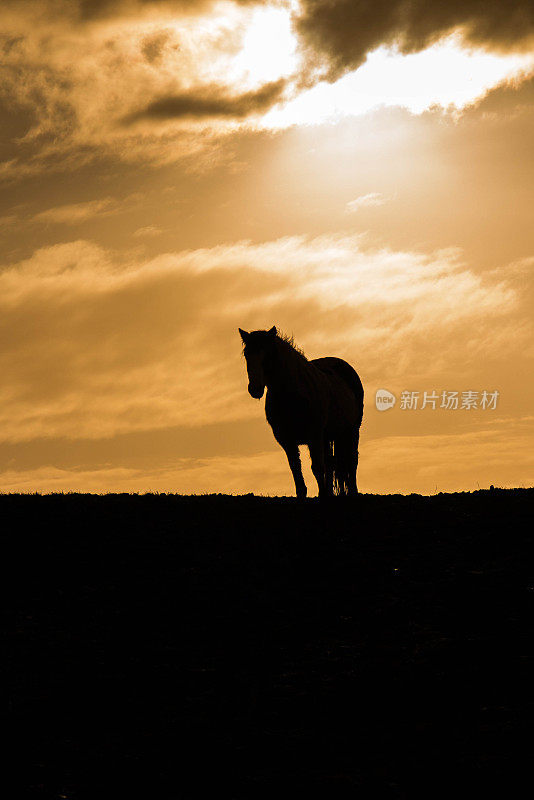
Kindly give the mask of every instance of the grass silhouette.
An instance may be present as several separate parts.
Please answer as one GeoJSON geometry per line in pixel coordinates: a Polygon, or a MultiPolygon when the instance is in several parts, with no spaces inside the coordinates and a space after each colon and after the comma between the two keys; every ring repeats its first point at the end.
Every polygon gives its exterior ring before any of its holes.
{"type": "Polygon", "coordinates": [[[462,791],[508,790],[521,765],[519,753],[528,731],[531,669],[528,662],[534,588],[528,569],[533,489],[431,495],[361,496],[353,502],[300,502],[289,498],[154,495],[5,495],[0,498],[5,556],[12,581],[6,665],[16,790],[9,797],[76,798],[127,797],[135,790],[146,798],[263,797],[316,790],[335,797],[444,797],[462,791]]]}

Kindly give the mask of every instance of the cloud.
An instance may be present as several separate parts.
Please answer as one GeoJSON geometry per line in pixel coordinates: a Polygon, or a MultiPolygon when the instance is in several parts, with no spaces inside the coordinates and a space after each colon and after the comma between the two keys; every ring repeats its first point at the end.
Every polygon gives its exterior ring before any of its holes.
{"type": "MultiPolygon", "coordinates": [[[[79,225],[93,219],[110,216],[135,209],[141,198],[141,194],[135,193],[120,199],[110,196],[99,199],[50,207],[34,214],[23,213],[24,205],[19,208],[17,212],[0,218],[0,229],[17,226],[19,230],[34,225],[79,225]]],[[[148,234],[159,229],[148,226],[151,230],[148,234]]]]}
{"type": "Polygon", "coordinates": [[[5,215],[0,217],[0,231],[3,228],[7,228],[12,226],[17,223],[19,218],[16,214],[5,215]]]}
{"type": "Polygon", "coordinates": [[[325,121],[338,121],[345,116],[359,116],[385,106],[404,107],[417,115],[439,105],[457,118],[456,110],[460,110],[486,94],[492,87],[513,76],[520,83],[534,69],[534,60],[531,54],[493,54],[480,49],[467,51],[459,36],[455,33],[421,52],[402,55],[396,48],[380,47],[367,55],[365,63],[334,81],[320,80],[315,85],[300,92],[287,102],[268,111],[262,120],[262,124],[277,129],[296,124],[318,124],[325,121]]]}
{"type": "Polygon", "coordinates": [[[232,96],[225,94],[225,87],[214,85],[203,87],[197,91],[187,92],[160,98],[152,102],[145,108],[127,116],[124,122],[131,123],[143,119],[155,119],[190,118],[195,119],[225,117],[236,119],[241,119],[255,113],[263,112],[281,99],[287,82],[282,79],[267,84],[256,90],[232,96]]]}
{"type": "MultiPolygon", "coordinates": [[[[387,436],[369,440],[364,427],[360,448],[359,483],[360,491],[375,493],[387,492],[432,494],[438,491],[472,491],[492,485],[503,487],[531,486],[534,482],[534,460],[532,448],[533,424],[531,419],[523,422],[502,421],[477,431],[405,436],[387,436]]],[[[31,469],[8,468],[0,470],[0,489],[5,492],[59,492],[63,491],[96,492],[115,492],[240,493],[252,492],[267,495],[294,495],[294,490],[284,454],[273,442],[273,449],[245,455],[222,455],[194,458],[173,457],[161,465],[124,466],[118,458],[117,466],[103,465],[92,467],[60,467],[50,464],[31,469]]],[[[310,496],[316,495],[316,486],[311,471],[307,454],[303,452],[303,469],[310,496]]]]}
{"type": "Polygon", "coordinates": [[[103,216],[116,213],[119,207],[116,200],[110,196],[102,199],[72,204],[63,205],[50,208],[36,214],[32,219],[33,222],[51,223],[58,224],[77,224],[98,216],[103,216]]]}
{"type": "Polygon", "coordinates": [[[493,87],[482,97],[474,101],[464,112],[466,119],[482,117],[486,118],[501,119],[523,115],[532,115],[534,104],[534,73],[529,75],[505,80],[493,87]]]}
{"type": "MultiPolygon", "coordinates": [[[[262,56],[257,70],[237,57],[247,48],[247,35],[261,23],[257,11],[242,4],[223,4],[154,3],[92,4],[80,23],[80,5],[40,2],[30,9],[29,4],[11,3],[0,8],[0,26],[6,33],[0,38],[1,66],[1,111],[3,128],[17,137],[5,151],[4,162],[0,164],[0,175],[15,179],[45,171],[75,169],[100,157],[157,164],[186,159],[213,158],[219,147],[219,139],[254,114],[262,112],[282,98],[288,66],[262,56]],[[141,131],[123,123],[136,119],[145,121],[141,131]]],[[[266,32],[268,42],[275,44],[276,30],[266,32]]]]}
{"type": "Polygon", "coordinates": [[[358,197],[351,201],[347,202],[346,207],[346,213],[354,213],[363,207],[375,207],[380,206],[386,203],[388,199],[378,192],[372,192],[358,197]]]}
{"type": "Polygon", "coordinates": [[[162,233],[162,229],[161,229],[156,226],[152,225],[148,225],[140,228],[136,230],[132,235],[137,238],[152,237],[157,237],[162,233]]]}
{"type": "Polygon", "coordinates": [[[357,364],[369,385],[383,376],[386,363],[389,376],[465,371],[483,359],[490,360],[531,340],[529,314],[519,313],[518,287],[499,274],[484,279],[462,265],[455,251],[443,251],[432,255],[365,249],[358,237],[338,235],[315,238],[293,237],[255,245],[243,243],[162,255],[151,259],[122,257],[83,240],[37,250],[30,259],[5,267],[0,274],[0,367],[2,374],[0,425],[5,441],[21,441],[44,437],[100,438],[135,431],[164,429],[173,426],[196,426],[251,418],[258,413],[244,390],[244,378],[237,327],[256,328],[277,325],[294,334],[312,357],[332,352],[357,364]]]}
{"type": "MultiPolygon", "coordinates": [[[[152,6],[167,10],[168,13],[191,14],[197,14],[214,5],[217,0],[74,0],[73,5],[76,9],[77,13],[82,20],[89,20],[109,16],[125,16],[138,15],[150,10],[152,6]]],[[[238,0],[238,3],[245,5],[249,2],[253,4],[257,0],[238,0]]]]}
{"type": "MultiPolygon", "coordinates": [[[[391,89],[391,72],[381,74],[385,88],[373,93],[371,70],[349,85],[332,86],[323,108],[324,83],[356,68],[381,45],[406,52],[419,50],[456,27],[489,48],[522,45],[530,25],[530,13],[521,14],[518,0],[500,14],[496,1],[484,5],[485,25],[479,19],[479,2],[437,5],[383,1],[371,5],[333,0],[332,4],[305,0],[298,6],[287,3],[240,3],[148,2],[60,2],[37,0],[33,3],[5,2],[0,10],[2,68],[1,72],[2,128],[13,133],[3,150],[0,176],[13,180],[43,172],[73,170],[100,158],[157,165],[178,161],[214,163],[235,131],[262,125],[285,127],[324,117],[328,108],[341,102],[343,113],[363,113],[378,104],[418,100],[417,111],[428,109],[428,89],[424,97],[404,80],[391,89]],[[280,106],[288,100],[291,107],[285,116],[280,106]],[[304,90],[315,85],[316,95],[304,90]],[[263,117],[274,114],[269,123],[263,117]]],[[[463,100],[472,101],[478,81],[471,81],[469,94],[464,74],[448,79],[446,68],[434,71],[440,76],[436,103],[455,95],[459,80],[463,100]]],[[[502,63],[497,81],[508,68],[502,63]]]]}
{"type": "Polygon", "coordinates": [[[353,2],[353,0],[336,0],[326,3],[321,0],[302,0],[295,27],[307,46],[310,66],[326,70],[331,80],[346,72],[355,69],[363,63],[368,53],[383,45],[397,45],[403,53],[421,51],[452,31],[460,30],[469,43],[492,50],[511,51],[531,46],[534,33],[534,7],[530,0],[512,0],[508,3],[492,0],[482,3],[478,0],[454,0],[444,3],[439,0],[414,0],[408,3],[404,0],[377,0],[372,3],[353,2]]]}
{"type": "MultiPolygon", "coordinates": [[[[50,19],[54,11],[57,18],[73,23],[79,23],[88,24],[107,19],[134,18],[140,17],[149,18],[154,11],[169,15],[196,15],[204,13],[216,4],[216,0],[29,0],[24,4],[31,7],[32,14],[38,19],[50,19]]],[[[21,8],[20,0],[3,0],[4,9],[12,15],[27,11],[21,8]]],[[[248,0],[238,0],[239,4],[246,5],[248,0]]],[[[252,5],[257,0],[250,0],[252,5]]]]}

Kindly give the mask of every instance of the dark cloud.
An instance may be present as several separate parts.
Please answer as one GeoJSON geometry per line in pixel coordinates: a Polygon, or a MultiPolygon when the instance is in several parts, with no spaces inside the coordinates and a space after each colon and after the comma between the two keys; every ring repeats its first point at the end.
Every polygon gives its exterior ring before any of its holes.
{"type": "Polygon", "coordinates": [[[143,54],[148,62],[154,64],[158,63],[162,57],[165,46],[170,40],[172,35],[169,30],[162,30],[146,37],[143,42],[142,49],[143,54]]]}
{"type": "Polygon", "coordinates": [[[237,95],[225,95],[220,86],[213,85],[201,91],[185,92],[160,98],[139,111],[127,116],[124,121],[130,123],[143,119],[154,119],[159,120],[177,118],[192,118],[196,119],[221,117],[242,119],[256,112],[263,112],[280,100],[287,82],[284,78],[280,80],[266,84],[257,90],[247,92],[237,95]]]}
{"type": "Polygon", "coordinates": [[[327,0],[303,0],[301,14],[296,21],[296,29],[308,49],[309,60],[326,66],[330,78],[334,78],[348,70],[356,68],[364,61],[368,52],[383,44],[398,44],[404,53],[421,50],[452,30],[461,27],[468,41],[492,49],[512,49],[526,46],[534,36],[534,3],[530,0],[435,0],[327,0]]]}

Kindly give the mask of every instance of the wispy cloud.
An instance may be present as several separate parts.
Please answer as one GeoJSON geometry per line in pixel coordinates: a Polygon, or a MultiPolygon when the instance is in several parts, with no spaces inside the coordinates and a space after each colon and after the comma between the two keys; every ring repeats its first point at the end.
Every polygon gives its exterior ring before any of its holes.
{"type": "Polygon", "coordinates": [[[128,115],[123,122],[130,124],[143,119],[161,120],[170,119],[205,119],[227,118],[239,120],[256,113],[260,113],[271,107],[275,103],[281,100],[287,81],[282,79],[266,84],[259,89],[238,94],[227,94],[225,87],[216,85],[206,86],[194,91],[188,91],[159,98],[153,101],[145,107],[128,115]]]}
{"type": "Polygon", "coordinates": [[[156,226],[152,225],[148,225],[137,229],[132,235],[137,238],[154,237],[159,236],[162,232],[162,230],[156,226]]]}
{"type": "MultiPolygon", "coordinates": [[[[532,447],[534,428],[532,421],[518,425],[513,421],[503,421],[492,427],[476,431],[412,436],[387,436],[368,440],[364,429],[360,447],[359,483],[361,491],[381,493],[388,491],[430,494],[440,491],[470,491],[495,485],[504,487],[531,486],[534,482],[534,459],[532,447]]],[[[0,486],[5,492],[64,491],[95,492],[135,492],[162,491],[184,493],[222,492],[227,493],[253,493],[269,495],[293,495],[293,485],[283,452],[273,441],[272,450],[259,452],[252,455],[215,456],[200,458],[174,458],[159,466],[116,466],[102,465],[92,468],[62,468],[49,464],[34,469],[20,470],[9,468],[0,471],[0,486]]],[[[303,470],[312,496],[316,493],[308,455],[303,453],[303,470]]]]}
{"type": "MultiPolygon", "coordinates": [[[[82,202],[65,204],[50,207],[36,213],[29,213],[27,207],[0,218],[0,228],[17,224],[19,228],[32,225],[40,225],[75,226],[97,218],[102,218],[125,212],[135,210],[143,196],[139,193],[133,193],[121,198],[110,196],[82,202]]],[[[147,226],[147,235],[160,230],[152,226],[147,226]]]]}
{"type": "Polygon", "coordinates": [[[361,195],[351,201],[347,202],[345,209],[347,213],[356,213],[360,208],[367,207],[375,207],[383,205],[390,199],[386,197],[382,194],[377,192],[373,192],[363,195],[361,195]]]}
{"type": "Polygon", "coordinates": [[[7,228],[17,223],[20,218],[15,214],[5,215],[0,217],[0,232],[3,228],[7,228]]]}
{"type": "Polygon", "coordinates": [[[518,310],[518,287],[496,275],[484,280],[462,264],[454,250],[431,255],[363,249],[358,238],[338,235],[310,239],[295,237],[255,245],[243,243],[163,255],[147,260],[125,260],[88,242],[79,241],[38,250],[30,259],[4,268],[0,275],[0,326],[4,348],[0,356],[2,375],[0,425],[5,441],[28,440],[38,436],[103,437],[123,432],[245,419],[256,413],[243,389],[243,373],[236,327],[255,328],[276,325],[295,334],[311,356],[335,353],[357,364],[369,383],[379,377],[387,363],[389,374],[419,375],[447,369],[458,372],[458,364],[477,363],[480,355],[498,357],[531,338],[531,326],[518,310]],[[500,318],[499,335],[494,334],[495,319],[500,318]]]}
{"type": "Polygon", "coordinates": [[[120,209],[120,205],[116,199],[111,197],[101,199],[73,204],[69,204],[52,207],[36,214],[32,219],[33,222],[64,224],[70,225],[80,223],[95,217],[109,215],[115,213],[120,209]]]}

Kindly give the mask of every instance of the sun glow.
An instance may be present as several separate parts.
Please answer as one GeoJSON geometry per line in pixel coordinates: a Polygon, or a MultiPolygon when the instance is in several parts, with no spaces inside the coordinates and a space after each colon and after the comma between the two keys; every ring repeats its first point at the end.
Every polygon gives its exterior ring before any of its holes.
{"type": "Polygon", "coordinates": [[[278,105],[263,117],[262,125],[276,129],[298,124],[319,124],[343,117],[363,114],[381,106],[402,106],[417,115],[435,105],[460,109],[482,96],[490,89],[505,80],[524,77],[534,69],[534,57],[530,55],[497,55],[482,51],[463,49],[457,36],[451,36],[422,52],[407,55],[383,46],[369,54],[365,63],[357,70],[349,73],[334,83],[322,82],[302,93],[284,106],[278,105]]]}
{"type": "Polygon", "coordinates": [[[294,73],[298,67],[297,42],[292,30],[290,12],[285,8],[268,6],[256,9],[251,13],[251,18],[244,35],[240,52],[233,60],[233,75],[247,87],[269,82],[294,73]]]}

